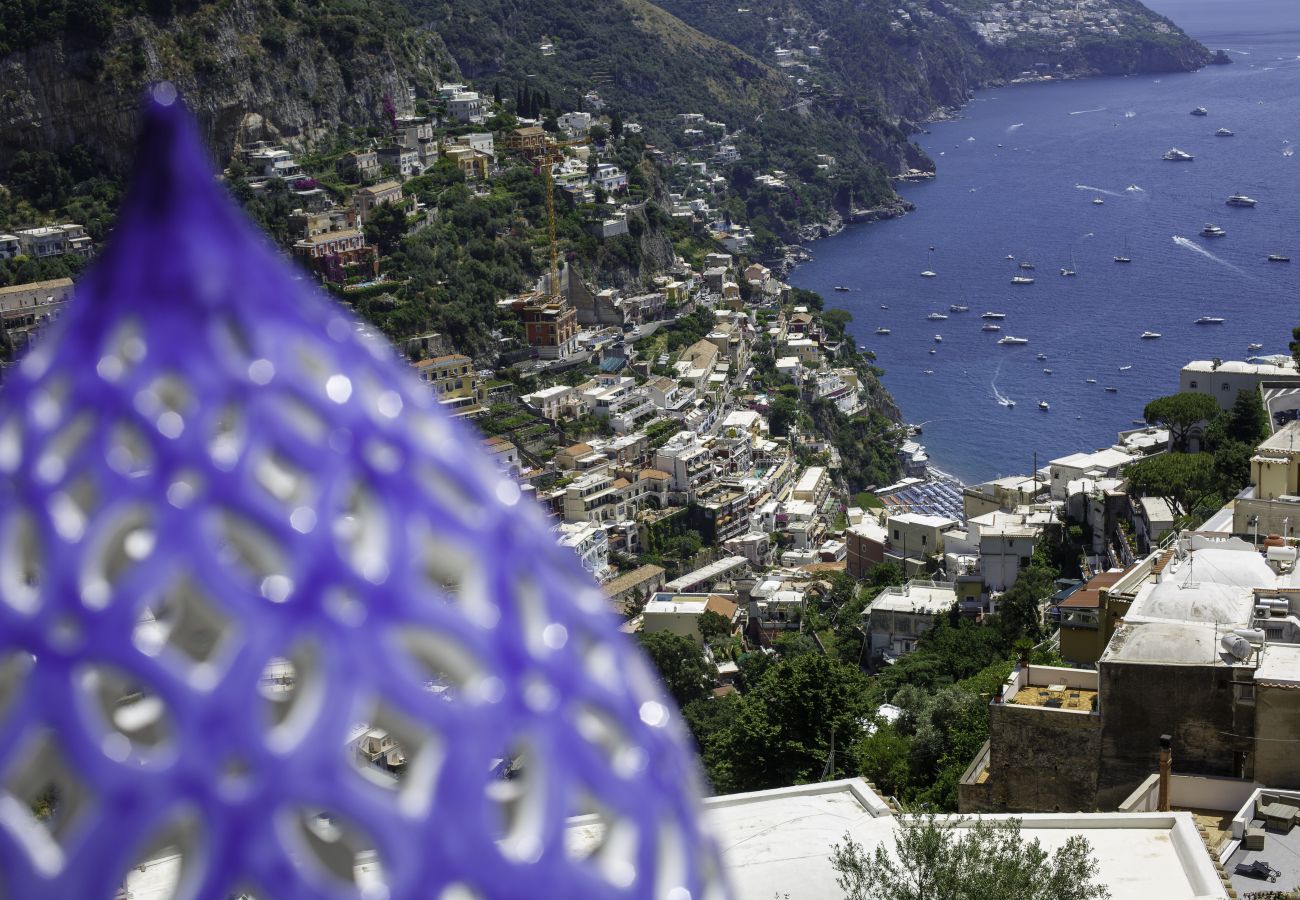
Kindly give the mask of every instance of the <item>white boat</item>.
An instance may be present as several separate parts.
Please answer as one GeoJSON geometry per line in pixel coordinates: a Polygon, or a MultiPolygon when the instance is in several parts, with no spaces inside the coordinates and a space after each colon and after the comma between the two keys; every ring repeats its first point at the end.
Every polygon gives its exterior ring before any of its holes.
{"type": "Polygon", "coordinates": [[[931,369],[925,369],[924,372],[925,375],[933,375],[934,371],[931,369]]]}
{"type": "Polygon", "coordinates": [[[859,344],[858,347],[859,351],[864,351],[869,350],[868,349],[867,345],[863,344],[859,344]]]}
{"type": "Polygon", "coordinates": [[[875,332],[875,334],[880,335],[888,335],[891,333],[889,328],[883,327],[878,327],[875,332]]]}
{"type": "Polygon", "coordinates": [[[1010,261],[1015,259],[1014,255],[1010,254],[1008,254],[1005,258],[1010,261]]]}
{"type": "Polygon", "coordinates": [[[1049,411],[1050,407],[1047,401],[1041,399],[1038,404],[1039,409],[1045,411],[1049,411]]]}
{"type": "Polygon", "coordinates": [[[841,292],[848,292],[851,290],[849,287],[841,285],[835,285],[833,288],[834,291],[841,292]]]}
{"type": "Polygon", "coordinates": [[[1118,366],[1118,370],[1122,372],[1131,370],[1133,365],[1124,365],[1119,367],[1118,366]]]}
{"type": "Polygon", "coordinates": [[[1077,274],[1075,270],[1071,268],[1065,267],[1060,268],[1060,275],[1064,277],[1073,277],[1077,274]]]}
{"type": "Polygon", "coordinates": [[[1036,268],[1032,262],[1023,261],[1017,264],[1019,269],[1026,270],[1032,270],[1036,268]]]}
{"type": "Polygon", "coordinates": [[[1104,390],[1110,393],[1118,393],[1118,388],[1113,386],[1107,386],[1104,390]]]}
{"type": "Polygon", "coordinates": [[[1092,201],[1093,205],[1103,205],[1105,201],[1100,197],[1094,197],[1092,201]]]}
{"type": "Polygon", "coordinates": [[[982,326],[982,331],[989,332],[1001,332],[1001,326],[996,324],[987,323],[982,326]]]}
{"type": "Polygon", "coordinates": [[[1146,340],[1157,339],[1161,337],[1160,333],[1149,331],[1145,331],[1140,335],[1140,339],[1146,340]]]}
{"type": "Polygon", "coordinates": [[[1036,356],[1037,360],[1044,361],[1048,359],[1047,355],[1043,352],[1039,352],[1036,356]]]}
{"type": "Polygon", "coordinates": [[[937,351],[935,348],[931,348],[929,351],[930,354],[933,355],[937,353],[937,351]]]}
{"type": "Polygon", "coordinates": [[[1028,339],[1021,337],[1011,336],[1007,335],[999,339],[998,344],[1007,345],[1021,345],[1029,343],[1028,339]]]}
{"type": "Polygon", "coordinates": [[[969,310],[969,306],[956,304],[952,304],[949,308],[951,312],[957,313],[968,312],[969,310]]]}
{"type": "Polygon", "coordinates": [[[1017,285],[1028,285],[1034,283],[1034,278],[1022,276],[1013,276],[1010,283],[1017,285]]]}
{"type": "Polygon", "coordinates": [[[1172,148],[1163,155],[1162,159],[1169,161],[1191,161],[1195,158],[1190,154],[1177,148],[1172,148]]]}
{"type": "Polygon", "coordinates": [[[1220,227],[1212,223],[1207,223],[1200,232],[1201,235],[1207,237],[1221,237],[1226,236],[1226,231],[1220,227]]]}
{"type": "Polygon", "coordinates": [[[1049,375],[1053,374],[1053,370],[1049,368],[1044,368],[1043,371],[1044,374],[1049,375]]]}
{"type": "Polygon", "coordinates": [[[1093,378],[1088,378],[1085,380],[1087,384],[1095,384],[1097,383],[1097,379],[1093,378]]]}
{"type": "Polygon", "coordinates": [[[880,304],[880,308],[884,310],[890,309],[888,308],[890,307],[886,304],[880,304]]]}
{"type": "Polygon", "coordinates": [[[1248,350],[1253,352],[1258,351],[1263,349],[1263,343],[1250,343],[1248,346],[1248,350]]]}
{"type": "Polygon", "coordinates": [[[1194,324],[1200,325],[1223,324],[1226,320],[1222,317],[1206,316],[1202,316],[1195,320],[1194,324]]]}
{"type": "Polygon", "coordinates": [[[936,273],[929,270],[925,270],[920,273],[921,277],[930,278],[936,277],[936,273]]]}
{"type": "Polygon", "coordinates": [[[1215,135],[1221,137],[1225,137],[1234,136],[1234,132],[1226,128],[1219,128],[1215,133],[1215,135]]]}
{"type": "Polygon", "coordinates": [[[1190,114],[1194,116],[1203,117],[1208,116],[1208,110],[1202,106],[1198,106],[1192,110],[1190,114]]]}
{"type": "Polygon", "coordinates": [[[1294,153],[1294,148],[1288,147],[1283,150],[1282,156],[1287,157],[1291,157],[1294,153]]]}
{"type": "Polygon", "coordinates": [[[936,334],[932,337],[935,343],[941,343],[943,339],[941,334],[936,334]]]}
{"type": "Polygon", "coordinates": [[[1267,258],[1269,262],[1278,262],[1289,263],[1291,260],[1289,256],[1278,254],[1270,254],[1267,258]]]}
{"type": "Polygon", "coordinates": [[[931,321],[942,321],[947,319],[949,317],[947,315],[937,312],[933,312],[928,314],[926,318],[931,321]]]}
{"type": "Polygon", "coordinates": [[[1243,194],[1234,194],[1225,201],[1226,205],[1237,207],[1252,208],[1256,206],[1257,201],[1243,194]]]}
{"type": "Polygon", "coordinates": [[[982,319],[1001,320],[1005,318],[1006,314],[1001,312],[984,312],[981,317],[982,319]]]}

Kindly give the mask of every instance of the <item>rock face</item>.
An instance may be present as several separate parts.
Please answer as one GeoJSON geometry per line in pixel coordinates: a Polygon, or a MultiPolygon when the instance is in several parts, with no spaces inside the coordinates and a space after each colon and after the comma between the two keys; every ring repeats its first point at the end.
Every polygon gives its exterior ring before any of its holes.
{"type": "Polygon", "coordinates": [[[455,64],[436,33],[417,27],[354,33],[349,23],[335,23],[335,30],[295,13],[293,0],[222,0],[161,22],[145,15],[119,16],[108,37],[89,45],[66,35],[0,57],[0,158],[19,149],[62,150],[80,142],[119,170],[124,166],[137,129],[139,97],[145,85],[158,80],[174,81],[198,117],[209,146],[225,155],[236,140],[285,139],[303,147],[335,134],[339,126],[365,127],[382,122],[386,96],[399,112],[411,110],[414,92],[428,92],[441,72],[456,75],[455,64]]]}

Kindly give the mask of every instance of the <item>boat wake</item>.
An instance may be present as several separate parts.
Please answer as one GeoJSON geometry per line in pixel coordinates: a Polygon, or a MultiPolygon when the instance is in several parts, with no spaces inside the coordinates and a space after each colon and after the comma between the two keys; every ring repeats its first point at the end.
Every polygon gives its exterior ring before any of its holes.
{"type": "Polygon", "coordinates": [[[1109,190],[1084,184],[1076,183],[1075,188],[1079,190],[1103,194],[1113,197],[1123,197],[1122,193],[1109,190]]]}
{"type": "Polygon", "coordinates": [[[1023,127],[1025,123],[1021,122],[1022,123],[1016,123],[1011,125],[1006,129],[1006,133],[1011,133],[1023,127]]]}
{"type": "Polygon", "coordinates": [[[1080,110],[1078,111],[1073,111],[1068,114],[1071,116],[1075,116],[1106,111],[1108,107],[1100,107],[1100,108],[1080,110]]]}
{"type": "Polygon", "coordinates": [[[1171,237],[1175,244],[1195,252],[1214,262],[1231,270],[1245,277],[1251,277],[1247,273],[1235,265],[1221,258],[1192,241],[1182,236],[1175,235],[1171,237]]]}
{"type": "Polygon", "coordinates": [[[996,383],[997,378],[1000,373],[1002,366],[1000,361],[991,380],[990,385],[993,395],[998,404],[1004,407],[1009,407],[1014,406],[1014,401],[1010,398],[1002,394],[998,389],[996,383]]]}

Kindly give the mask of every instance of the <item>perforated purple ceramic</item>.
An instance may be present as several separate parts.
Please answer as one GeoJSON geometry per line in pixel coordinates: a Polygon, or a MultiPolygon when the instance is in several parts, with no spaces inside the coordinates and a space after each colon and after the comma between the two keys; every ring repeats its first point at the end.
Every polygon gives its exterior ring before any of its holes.
{"type": "Polygon", "coordinates": [[[696,766],[675,715],[643,657],[619,634],[602,596],[570,554],[556,547],[542,515],[478,449],[478,438],[447,418],[385,343],[364,337],[354,319],[305,283],[251,228],[214,182],[192,125],[167,85],[147,105],[135,184],[110,247],[81,284],[65,316],[9,376],[0,396],[0,895],[10,900],[108,898],[128,882],[138,897],[279,898],[722,897],[717,851],[696,821],[696,766]]]}

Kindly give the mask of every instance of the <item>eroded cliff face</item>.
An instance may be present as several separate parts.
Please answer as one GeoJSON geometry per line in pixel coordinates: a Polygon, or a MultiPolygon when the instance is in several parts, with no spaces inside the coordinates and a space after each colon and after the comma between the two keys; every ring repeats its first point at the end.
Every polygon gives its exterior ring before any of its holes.
{"type": "Polygon", "coordinates": [[[133,144],[139,98],[146,85],[159,80],[173,81],[196,114],[211,146],[224,158],[237,140],[278,139],[303,147],[333,136],[341,125],[362,127],[381,123],[387,96],[399,112],[410,110],[413,90],[427,95],[440,75],[456,76],[455,64],[436,33],[418,28],[391,30],[380,37],[327,29],[295,15],[293,0],[223,0],[161,23],[143,14],[118,21],[109,40],[90,48],[60,39],[0,58],[0,157],[20,149],[64,150],[80,142],[119,170],[127,164],[133,144]]]}

